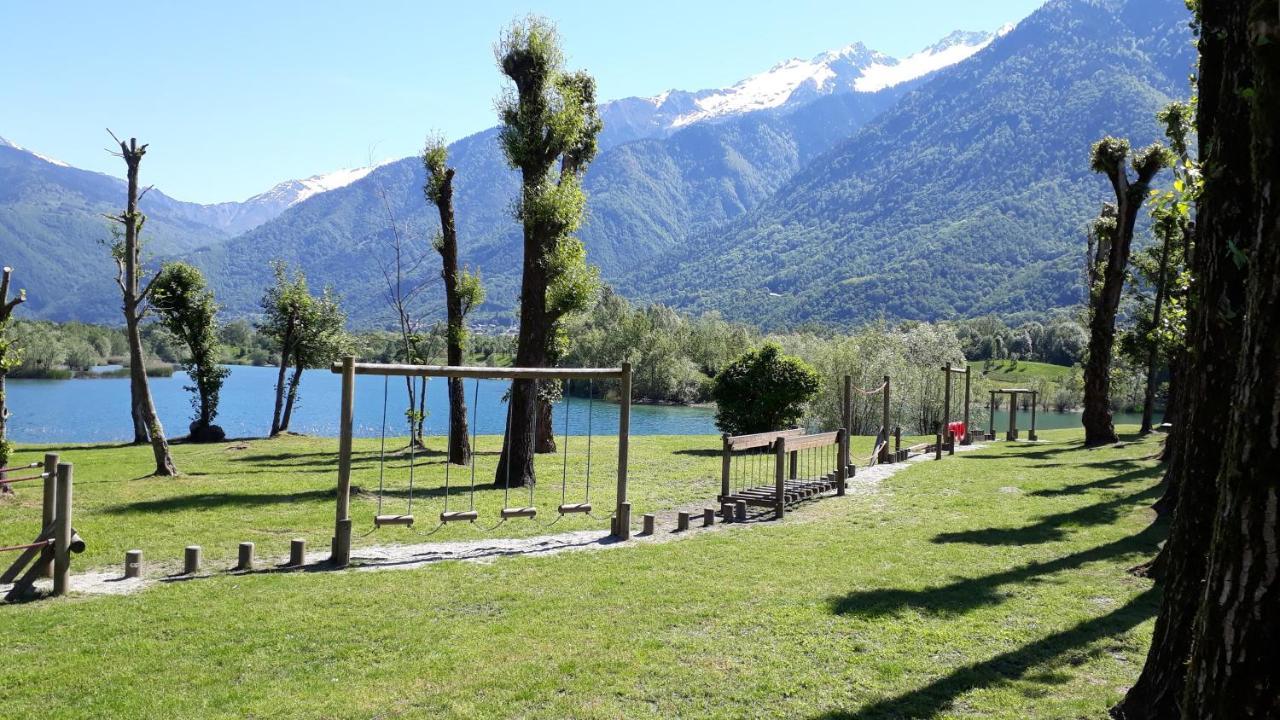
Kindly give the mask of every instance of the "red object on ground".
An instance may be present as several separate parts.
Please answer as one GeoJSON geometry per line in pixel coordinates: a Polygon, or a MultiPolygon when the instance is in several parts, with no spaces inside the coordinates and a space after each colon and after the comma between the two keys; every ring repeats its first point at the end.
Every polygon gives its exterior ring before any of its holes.
{"type": "Polygon", "coordinates": [[[963,441],[967,434],[967,429],[963,421],[956,421],[948,424],[948,431],[954,440],[963,441]]]}

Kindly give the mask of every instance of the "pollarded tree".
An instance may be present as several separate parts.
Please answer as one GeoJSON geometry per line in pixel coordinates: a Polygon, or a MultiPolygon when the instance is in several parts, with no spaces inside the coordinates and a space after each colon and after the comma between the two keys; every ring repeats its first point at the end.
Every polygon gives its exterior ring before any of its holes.
{"type": "Polygon", "coordinates": [[[162,425],[156,411],[147,380],[140,325],[146,314],[151,285],[142,286],[140,280],[142,269],[142,248],[141,233],[146,219],[137,206],[143,193],[139,191],[139,167],[148,146],[131,138],[128,142],[118,141],[121,151],[118,155],[125,160],[127,168],[127,201],[125,210],[121,215],[108,217],[123,226],[123,234],[112,247],[112,254],[117,266],[117,283],[121,291],[129,355],[131,409],[136,443],[151,442],[156,465],[154,474],[162,476],[178,475],[178,471],[172,459],[162,425]]]}
{"type": "MultiPolygon", "coordinates": [[[[500,141],[509,164],[521,173],[521,190],[515,213],[523,228],[523,254],[516,364],[525,367],[545,367],[556,342],[557,324],[565,313],[584,307],[594,289],[586,286],[595,275],[585,264],[585,253],[573,235],[583,219],[586,201],[580,178],[597,151],[596,141],[602,125],[597,112],[593,80],[584,73],[566,73],[557,31],[549,21],[534,16],[515,22],[501,37],[495,51],[500,69],[512,84],[497,101],[501,122],[500,141]]],[[[533,381],[515,381],[509,403],[509,428],[494,482],[516,486],[535,482],[533,462],[538,388],[533,381]]]]}
{"type": "Polygon", "coordinates": [[[770,342],[755,351],[748,352],[727,366],[715,377],[711,394],[717,405],[716,424],[721,431],[733,435],[757,433],[790,428],[800,422],[810,401],[816,397],[820,389],[819,374],[809,364],[799,358],[783,355],[780,345],[770,342]]]}
{"type": "MultiPolygon", "coordinates": [[[[25,290],[19,290],[17,296],[9,298],[12,268],[5,266],[0,281],[0,467],[7,466],[11,450],[7,437],[7,425],[9,416],[6,381],[9,370],[21,363],[22,350],[10,331],[10,327],[13,313],[17,306],[26,300],[25,290]]],[[[0,494],[7,494],[12,492],[10,485],[0,485],[0,494]]],[[[0,479],[4,479],[4,474],[0,472],[0,479]]]]}
{"type": "Polygon", "coordinates": [[[217,363],[220,347],[216,304],[203,276],[196,267],[180,262],[170,262],[163,266],[152,285],[151,302],[163,327],[181,341],[187,349],[187,356],[182,364],[194,384],[184,389],[195,393],[193,400],[196,416],[190,426],[190,439],[199,442],[216,442],[225,438],[223,431],[212,422],[216,418],[220,391],[229,371],[217,363]]]}
{"type": "Polygon", "coordinates": [[[1091,233],[1094,242],[1088,266],[1090,285],[1090,341],[1084,376],[1085,394],[1082,421],[1085,428],[1085,442],[1088,447],[1117,441],[1110,406],[1110,374],[1115,335],[1115,320],[1124,286],[1137,216],[1155,175],[1171,161],[1169,151],[1159,144],[1153,144],[1131,155],[1128,140],[1107,137],[1093,145],[1091,157],[1091,169],[1108,176],[1117,202],[1105,206],[1091,233]],[[1126,166],[1131,162],[1137,177],[1131,178],[1126,166]]]}
{"type": "MultiPolygon", "coordinates": [[[[458,268],[458,249],[457,230],[453,201],[453,180],[456,170],[448,165],[447,147],[442,139],[430,139],[422,155],[427,175],[424,191],[426,198],[438,208],[441,232],[433,244],[442,261],[441,277],[444,285],[446,304],[446,346],[447,364],[453,366],[463,365],[467,335],[466,318],[472,309],[483,302],[484,292],[479,276],[458,268]]],[[[470,460],[470,447],[468,438],[467,409],[462,378],[450,378],[448,382],[450,443],[448,449],[448,461],[455,464],[467,464],[470,460]]]]}

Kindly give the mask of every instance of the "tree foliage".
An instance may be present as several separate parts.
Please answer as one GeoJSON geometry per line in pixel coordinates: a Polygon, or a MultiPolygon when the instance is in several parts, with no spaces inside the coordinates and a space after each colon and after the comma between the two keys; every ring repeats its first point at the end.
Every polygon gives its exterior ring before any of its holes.
{"type": "Polygon", "coordinates": [[[782,347],[775,343],[767,343],[759,349],[746,353],[723,369],[714,380],[712,395],[717,404],[716,425],[725,433],[736,435],[787,429],[799,423],[805,415],[808,403],[816,397],[820,388],[819,373],[802,359],[783,354],[782,347]]]}
{"type": "MultiPolygon", "coordinates": [[[[192,403],[196,413],[191,429],[192,438],[203,438],[210,432],[217,413],[220,391],[229,371],[218,363],[220,352],[216,302],[201,272],[193,266],[182,262],[170,262],[163,265],[152,285],[151,303],[162,326],[184,344],[188,353],[182,364],[194,384],[185,388],[194,393],[192,403]]],[[[209,439],[222,439],[215,431],[209,439]]]]}

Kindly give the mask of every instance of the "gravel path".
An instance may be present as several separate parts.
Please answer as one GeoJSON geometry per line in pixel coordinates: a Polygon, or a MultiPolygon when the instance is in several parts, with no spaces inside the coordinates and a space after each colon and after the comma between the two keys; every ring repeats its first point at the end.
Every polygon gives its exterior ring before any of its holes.
{"type": "MultiPolygon", "coordinates": [[[[772,511],[759,512],[744,523],[731,523],[702,527],[701,512],[706,505],[690,505],[657,513],[657,531],[651,536],[634,533],[630,542],[615,541],[606,531],[579,531],[515,539],[489,538],[471,541],[432,542],[404,545],[357,546],[353,551],[350,572],[404,570],[444,561],[491,563],[502,557],[552,555],[561,553],[595,551],[625,547],[635,544],[673,542],[706,532],[745,531],[757,523],[772,518],[772,511]],[[679,511],[689,511],[694,515],[689,532],[675,532],[676,517],[679,511]]],[[[118,572],[73,572],[71,588],[76,593],[90,595],[120,595],[133,593],[153,586],[230,574],[247,574],[234,572],[209,572],[194,576],[171,575],[178,567],[149,565],[149,571],[141,578],[125,580],[118,572]]],[[[848,495],[863,495],[875,492],[883,480],[899,472],[909,464],[931,460],[932,456],[919,455],[903,463],[880,465],[859,469],[847,485],[848,495]]],[[[307,564],[299,569],[265,565],[252,573],[285,572],[342,572],[325,567],[328,551],[307,553],[307,564]]],[[[956,446],[957,453],[980,449],[986,445],[956,446]]],[[[49,581],[38,581],[37,587],[46,591],[50,586],[49,581]]],[[[11,587],[0,584],[0,597],[11,587]]],[[[837,501],[832,497],[824,497],[823,503],[837,501]]],[[[801,506],[802,510],[815,501],[808,501],[801,506]]]]}

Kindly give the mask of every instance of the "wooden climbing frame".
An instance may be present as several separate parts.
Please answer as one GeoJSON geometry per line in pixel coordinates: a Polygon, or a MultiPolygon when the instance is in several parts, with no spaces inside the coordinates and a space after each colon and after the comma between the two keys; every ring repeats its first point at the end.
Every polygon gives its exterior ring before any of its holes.
{"type": "Polygon", "coordinates": [[[848,438],[844,428],[835,432],[807,435],[800,428],[732,437],[727,435],[722,437],[722,465],[721,492],[717,499],[722,508],[741,504],[774,509],[775,518],[782,519],[787,507],[831,491],[843,496],[850,472],[848,438]],[[750,463],[758,472],[734,472],[734,458],[739,458],[739,464],[750,463]],[[763,482],[771,475],[772,483],[763,482]],[[741,480],[735,486],[735,477],[741,480]]]}
{"type": "Polygon", "coordinates": [[[990,416],[987,440],[995,441],[995,421],[996,399],[997,394],[1007,395],[1009,402],[1009,421],[1005,440],[1010,441],[1017,441],[1019,432],[1017,425],[1018,400],[1020,395],[1031,395],[1031,416],[1028,440],[1033,442],[1038,440],[1036,429],[1036,412],[1039,390],[1024,388],[1004,388],[990,391],[990,416]]]}
{"type": "Polygon", "coordinates": [[[41,531],[33,542],[0,548],[0,552],[7,551],[19,553],[15,560],[0,576],[0,584],[13,584],[5,597],[6,601],[28,599],[34,594],[34,583],[40,577],[51,577],[53,581],[52,596],[64,595],[70,588],[70,562],[72,554],[83,552],[85,544],[71,524],[73,469],[70,463],[60,463],[58,454],[49,453],[44,456],[43,472],[28,478],[15,479],[11,481],[43,479],[43,493],[41,531]]]}

